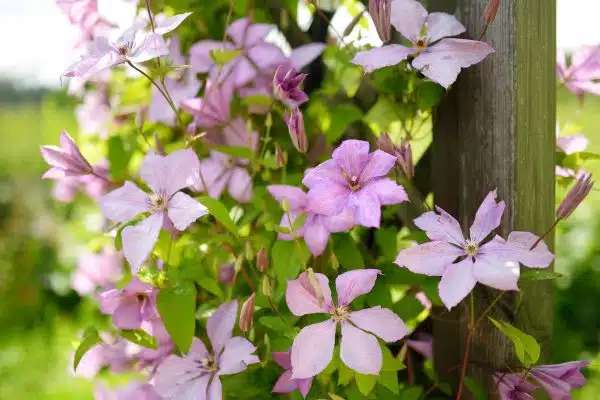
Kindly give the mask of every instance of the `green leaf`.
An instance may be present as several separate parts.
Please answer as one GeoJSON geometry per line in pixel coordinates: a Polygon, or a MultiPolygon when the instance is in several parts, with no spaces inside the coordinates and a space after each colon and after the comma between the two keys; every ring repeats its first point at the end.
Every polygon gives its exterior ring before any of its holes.
{"type": "Polygon", "coordinates": [[[143,330],[139,329],[137,330],[123,330],[119,332],[121,336],[131,342],[147,348],[154,349],[158,348],[157,342],[155,338],[143,330]]]}
{"type": "Polygon", "coordinates": [[[385,371],[381,371],[377,381],[383,386],[395,394],[399,394],[398,374],[394,371],[390,371],[386,372],[385,371]]]}
{"type": "Polygon", "coordinates": [[[403,400],[416,400],[420,399],[423,389],[420,387],[416,386],[416,387],[407,388],[403,390],[400,394],[400,399],[403,400]]]}
{"type": "Polygon", "coordinates": [[[128,226],[135,225],[135,220],[126,223],[120,226],[117,231],[115,238],[115,249],[119,251],[120,250],[122,249],[122,231],[128,226]]]}
{"type": "Polygon", "coordinates": [[[182,248],[178,246],[176,241],[171,234],[164,230],[161,230],[154,251],[159,258],[165,261],[168,265],[173,266],[178,266],[181,260],[181,256],[182,248]]]}
{"type": "Polygon", "coordinates": [[[218,284],[215,278],[203,274],[196,277],[196,281],[200,287],[209,292],[215,295],[222,300],[223,294],[221,288],[218,284]]]}
{"type": "Polygon", "coordinates": [[[398,253],[397,248],[397,236],[398,232],[396,227],[392,226],[387,227],[383,227],[375,231],[375,240],[379,248],[381,253],[386,259],[391,260],[395,259],[398,253]]]}
{"type": "Polygon", "coordinates": [[[581,153],[577,153],[582,160],[600,160],[600,154],[595,153],[591,152],[579,152],[581,153]]]}
{"type": "Polygon", "coordinates": [[[242,53],[241,50],[237,50],[213,49],[210,53],[211,58],[219,65],[223,65],[228,63],[239,56],[242,53]]]}
{"type": "Polygon", "coordinates": [[[203,196],[198,198],[198,199],[208,210],[210,214],[214,216],[217,221],[221,223],[224,227],[237,236],[238,234],[238,229],[234,222],[230,219],[229,212],[227,209],[220,201],[207,196],[203,196]]]}
{"type": "Polygon", "coordinates": [[[426,81],[422,81],[416,88],[416,95],[417,105],[419,109],[425,111],[430,110],[439,104],[444,94],[444,88],[438,84],[434,82],[426,81]]]}
{"type": "Polygon", "coordinates": [[[289,241],[282,241],[280,240],[275,243],[271,251],[272,264],[276,274],[280,283],[284,283],[289,280],[296,279],[303,265],[297,254],[298,250],[293,240],[289,241]]]}
{"type": "Polygon", "coordinates": [[[347,270],[360,269],[364,268],[365,264],[362,255],[357,246],[357,245],[349,234],[341,234],[336,236],[334,243],[334,251],[340,264],[347,270]]]}
{"type": "Polygon", "coordinates": [[[363,112],[356,105],[349,103],[345,104],[341,104],[334,109],[331,116],[331,121],[329,130],[326,133],[327,139],[331,144],[341,137],[348,127],[353,123],[359,120],[363,117],[363,112]]]}
{"type": "Polygon", "coordinates": [[[384,344],[379,343],[382,350],[383,360],[381,372],[395,372],[403,369],[407,367],[399,359],[395,358],[388,347],[384,344]]]}
{"type": "Polygon", "coordinates": [[[555,272],[535,269],[529,269],[520,274],[520,281],[528,281],[547,280],[551,280],[564,277],[564,275],[555,272]]]}
{"type": "Polygon", "coordinates": [[[252,95],[242,98],[241,101],[242,104],[248,106],[255,105],[268,106],[266,107],[271,106],[272,102],[272,97],[260,94],[255,94],[257,95],[252,95]]]}
{"type": "Polygon", "coordinates": [[[464,383],[466,387],[474,396],[476,400],[486,400],[489,398],[486,389],[477,381],[468,376],[464,376],[464,383]]]}
{"type": "Polygon", "coordinates": [[[212,146],[212,148],[224,154],[234,157],[239,158],[248,159],[252,160],[254,157],[254,152],[250,148],[242,146],[212,146]]]}
{"type": "Polygon", "coordinates": [[[347,386],[351,381],[354,376],[354,371],[348,367],[343,363],[340,363],[338,370],[338,384],[340,385],[347,386]]]}
{"type": "Polygon", "coordinates": [[[157,296],[157,302],[158,310],[168,333],[175,344],[182,352],[187,353],[192,341],[194,335],[195,327],[196,299],[196,288],[193,282],[189,281],[181,281],[175,288],[162,289],[157,296]]]}
{"type": "Polygon", "coordinates": [[[292,225],[295,232],[297,232],[303,227],[305,222],[306,222],[307,217],[307,213],[302,213],[294,220],[292,225]]]}
{"type": "Polygon", "coordinates": [[[81,360],[86,353],[93,347],[98,344],[103,342],[101,338],[98,333],[97,329],[93,327],[87,327],[84,332],[82,339],[74,354],[73,369],[76,370],[81,360]]]}
{"type": "Polygon", "coordinates": [[[376,103],[368,112],[364,118],[374,132],[389,131],[389,126],[392,122],[400,120],[400,112],[397,105],[393,101],[382,95],[380,95],[376,103]]]}
{"type": "Polygon", "coordinates": [[[132,154],[126,150],[122,137],[118,136],[111,136],[108,140],[108,158],[110,166],[111,177],[115,180],[123,180],[127,175],[127,168],[132,154]]]}
{"type": "Polygon", "coordinates": [[[357,384],[358,388],[363,395],[366,396],[371,392],[375,385],[377,381],[378,375],[368,375],[362,374],[355,372],[355,380],[357,384]]]}
{"type": "Polygon", "coordinates": [[[523,365],[528,366],[537,362],[540,355],[540,347],[535,338],[523,332],[517,328],[505,322],[496,320],[490,317],[487,318],[514,343],[517,356],[523,365]]]}

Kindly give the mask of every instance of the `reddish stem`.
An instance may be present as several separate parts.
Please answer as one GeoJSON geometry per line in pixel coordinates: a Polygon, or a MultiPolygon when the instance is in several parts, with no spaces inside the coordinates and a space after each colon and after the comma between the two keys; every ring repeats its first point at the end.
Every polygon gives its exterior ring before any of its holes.
{"type": "Polygon", "coordinates": [[[470,347],[472,336],[474,332],[474,327],[469,327],[469,328],[466,340],[466,345],[463,357],[461,372],[459,383],[459,388],[458,388],[456,400],[461,400],[462,392],[464,384],[464,379],[466,375],[466,371],[468,360],[470,347]]]}

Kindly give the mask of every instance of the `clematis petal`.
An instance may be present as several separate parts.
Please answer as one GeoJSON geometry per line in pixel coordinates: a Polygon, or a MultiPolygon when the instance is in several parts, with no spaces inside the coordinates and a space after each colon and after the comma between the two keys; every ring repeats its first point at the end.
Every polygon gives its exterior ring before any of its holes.
{"type": "Polygon", "coordinates": [[[495,229],[500,225],[501,220],[505,206],[504,201],[496,202],[496,190],[489,193],[483,201],[476,213],[474,221],[470,229],[470,239],[478,244],[484,239],[495,229]]]}
{"type": "Polygon", "coordinates": [[[321,302],[319,302],[318,293],[315,293],[309,282],[307,273],[303,272],[296,280],[289,280],[287,284],[286,293],[286,301],[289,308],[293,315],[300,316],[315,313],[328,313],[332,304],[331,293],[328,279],[324,274],[316,273],[315,276],[320,285],[321,293],[323,297],[321,302]]]}
{"type": "Polygon", "coordinates": [[[322,43],[310,43],[293,49],[290,56],[290,60],[293,66],[296,70],[300,70],[309,64],[325,51],[326,45],[322,43]]]}
{"type": "Polygon", "coordinates": [[[300,188],[295,186],[285,185],[268,185],[267,189],[273,198],[274,197],[279,203],[285,198],[290,205],[290,208],[294,210],[302,210],[306,207],[307,201],[307,196],[305,192],[300,188]]]}
{"type": "Polygon", "coordinates": [[[247,52],[249,60],[261,70],[275,68],[282,63],[287,61],[287,58],[280,48],[270,43],[264,43],[251,47],[247,52]]]}
{"type": "Polygon", "coordinates": [[[336,322],[330,319],[320,323],[309,325],[303,328],[294,339],[291,352],[292,374],[292,379],[303,379],[312,377],[323,371],[332,360],[335,342],[336,322]]]}
{"type": "Polygon", "coordinates": [[[392,311],[386,308],[382,308],[378,306],[349,313],[349,320],[359,328],[363,330],[374,334],[387,342],[394,342],[399,340],[406,336],[410,331],[401,319],[392,311]]]}
{"type": "MultiPolygon", "coordinates": [[[[220,380],[218,376],[214,376],[212,380],[209,385],[207,392],[206,400],[222,400],[222,385],[220,380]]],[[[191,397],[188,399],[186,398],[185,400],[196,400],[195,397],[191,397]]]]}
{"type": "Polygon", "coordinates": [[[235,47],[231,43],[211,40],[202,40],[193,45],[189,50],[191,69],[196,72],[205,73],[209,72],[215,65],[215,61],[211,56],[212,50],[231,50],[235,47]]]}
{"type": "Polygon", "coordinates": [[[117,328],[124,329],[135,329],[139,328],[142,321],[142,318],[140,304],[136,297],[127,297],[122,299],[119,305],[113,314],[112,321],[117,328]]]}
{"type": "Polygon", "coordinates": [[[272,390],[273,393],[289,393],[294,391],[298,389],[297,380],[292,378],[292,372],[290,368],[284,372],[279,378],[276,382],[272,390]]]}
{"type": "Polygon", "coordinates": [[[533,250],[530,250],[531,246],[538,241],[538,237],[531,232],[514,231],[509,234],[507,242],[498,236],[491,241],[482,246],[480,250],[483,254],[508,261],[518,261],[531,268],[544,268],[549,266],[555,257],[548,249],[544,242],[540,241],[533,250]]]}
{"type": "Polygon", "coordinates": [[[427,11],[420,2],[413,0],[393,0],[391,6],[391,23],[397,31],[412,42],[416,42],[420,35],[422,27],[425,23],[428,13],[427,11]]]}
{"type": "Polygon", "coordinates": [[[326,247],[329,239],[330,233],[325,227],[322,220],[322,216],[316,216],[321,218],[314,219],[311,221],[306,221],[304,228],[303,236],[307,246],[313,256],[317,256],[322,254],[326,247]]]}
{"type": "Polygon", "coordinates": [[[447,267],[443,274],[438,288],[440,297],[442,301],[449,310],[455,306],[471,292],[477,282],[473,275],[473,261],[469,258],[468,258],[458,263],[451,264],[447,267]]]}
{"type": "Polygon", "coordinates": [[[375,336],[359,329],[344,321],[341,324],[341,331],[340,358],[348,367],[362,374],[378,375],[381,370],[383,358],[381,349],[375,336]]]}
{"type": "Polygon", "coordinates": [[[585,376],[581,373],[580,368],[586,367],[591,364],[587,361],[573,361],[559,364],[549,365],[541,365],[533,367],[532,372],[537,371],[542,372],[548,375],[562,380],[568,383],[573,388],[581,387],[585,384],[586,380],[585,376]]]}
{"type": "Polygon", "coordinates": [[[354,215],[351,209],[347,208],[339,214],[334,216],[319,216],[323,219],[323,223],[326,229],[330,232],[343,232],[348,231],[354,227],[355,223],[354,215]]]}
{"type": "Polygon", "coordinates": [[[353,64],[362,66],[365,72],[368,73],[378,69],[399,64],[401,62],[407,59],[408,56],[413,54],[417,51],[411,48],[396,44],[390,44],[382,47],[357,53],[355,57],[351,61],[353,64]]]}
{"type": "Polygon", "coordinates": [[[111,289],[100,292],[96,297],[97,302],[98,301],[100,309],[102,313],[110,315],[114,313],[119,306],[122,296],[122,291],[118,289],[111,289]]]}
{"type": "Polygon", "coordinates": [[[398,255],[395,262],[398,266],[404,266],[414,273],[423,274],[431,276],[441,276],[448,265],[452,264],[459,256],[464,255],[464,251],[444,241],[433,241],[427,243],[419,244],[402,250],[398,255]]]}
{"type": "Polygon", "coordinates": [[[377,278],[381,273],[381,271],[377,269],[363,269],[361,270],[354,270],[343,273],[336,278],[336,289],[339,305],[348,305],[356,298],[361,295],[368,293],[373,289],[377,278]]]}
{"type": "Polygon", "coordinates": [[[152,251],[156,242],[163,223],[164,214],[158,211],[134,226],[128,226],[122,230],[122,239],[124,256],[129,263],[134,274],[137,273],[152,251]]]}
{"type": "Polygon", "coordinates": [[[246,203],[250,201],[252,197],[253,189],[252,178],[249,173],[245,168],[238,168],[232,168],[228,184],[228,191],[232,198],[236,200],[240,203],[246,203]]]}
{"type": "Polygon", "coordinates": [[[291,353],[288,351],[285,352],[274,352],[273,351],[272,356],[275,362],[281,367],[285,369],[291,369],[291,353]]]}
{"type": "Polygon", "coordinates": [[[169,50],[167,45],[163,37],[156,33],[149,33],[144,39],[144,40],[140,46],[135,48],[132,55],[128,58],[133,62],[140,63],[147,61],[151,59],[167,55],[169,54],[169,50]]]}
{"type": "Polygon", "coordinates": [[[330,216],[337,215],[343,212],[346,207],[351,191],[347,186],[342,186],[330,181],[329,185],[325,183],[312,187],[307,194],[307,202],[306,211],[310,213],[326,215],[330,216]]]}
{"type": "Polygon", "coordinates": [[[304,379],[296,379],[297,384],[299,390],[303,397],[306,397],[312,385],[312,378],[308,378],[304,379]]]}
{"type": "Polygon", "coordinates": [[[226,375],[235,374],[244,371],[247,367],[249,365],[260,362],[259,358],[253,354],[256,348],[250,341],[242,337],[233,337],[228,339],[224,346],[223,352],[219,358],[219,375],[226,375]]]}
{"type": "Polygon", "coordinates": [[[588,147],[589,143],[588,138],[581,134],[575,134],[570,136],[558,137],[557,140],[557,146],[567,155],[579,152],[583,152],[588,147]]]}
{"type": "Polygon", "coordinates": [[[211,343],[214,354],[220,354],[224,347],[226,342],[232,337],[233,328],[235,324],[236,320],[238,305],[237,299],[221,304],[209,318],[206,325],[207,333],[211,343]]]}
{"type": "Polygon", "coordinates": [[[332,182],[342,186],[347,186],[347,182],[338,166],[334,160],[327,160],[316,167],[306,170],[302,183],[309,188],[322,184],[329,184],[332,182]]]}
{"type": "Polygon", "coordinates": [[[437,241],[445,241],[460,247],[464,247],[466,243],[462,233],[460,225],[456,219],[439,207],[436,207],[439,215],[432,211],[423,214],[414,220],[415,225],[426,232],[427,236],[432,240],[437,241]]]}
{"type": "Polygon", "coordinates": [[[193,337],[188,356],[189,357],[196,361],[199,361],[206,357],[209,353],[206,347],[202,341],[198,337],[193,337]]]}
{"type": "Polygon", "coordinates": [[[372,185],[369,184],[356,191],[351,192],[348,198],[348,206],[352,209],[357,224],[367,227],[373,227],[377,228],[380,226],[381,214],[381,205],[377,193],[373,190],[372,185]]]}
{"type": "Polygon", "coordinates": [[[388,173],[394,166],[396,162],[396,157],[381,150],[377,150],[368,155],[368,161],[360,173],[358,181],[361,184],[365,184],[373,179],[382,177],[388,174],[388,173]]]}
{"type": "Polygon", "coordinates": [[[184,20],[192,14],[192,12],[188,12],[179,14],[169,17],[157,22],[154,31],[158,34],[163,35],[172,31],[178,27],[184,20]]]}
{"type": "Polygon", "coordinates": [[[225,33],[230,37],[231,37],[235,44],[239,47],[243,47],[246,34],[248,29],[250,25],[250,20],[247,18],[242,18],[237,20],[230,24],[225,33]]]}
{"type": "Polygon", "coordinates": [[[274,25],[261,23],[254,24],[250,24],[248,28],[243,37],[245,47],[253,47],[260,44],[264,42],[268,34],[276,28],[274,25]]]}
{"type": "Polygon", "coordinates": [[[501,290],[518,290],[519,264],[515,261],[508,261],[503,258],[494,257],[494,255],[488,254],[483,255],[478,255],[473,266],[473,277],[479,282],[485,285],[501,290]]]}
{"type": "Polygon", "coordinates": [[[426,35],[428,43],[432,43],[442,38],[447,37],[460,35],[462,33],[467,29],[459,22],[455,16],[447,13],[437,12],[429,14],[426,19],[426,35]]]}
{"type": "Polygon", "coordinates": [[[532,377],[542,386],[547,393],[551,399],[555,400],[564,399],[570,399],[571,386],[566,382],[560,379],[550,375],[542,371],[532,370],[531,373],[532,377]]]}
{"type": "Polygon", "coordinates": [[[186,194],[181,192],[179,192],[174,194],[167,204],[167,211],[169,219],[171,220],[176,228],[181,231],[185,230],[188,226],[199,218],[207,214],[207,208],[186,194]]]}
{"type": "Polygon", "coordinates": [[[350,178],[355,178],[356,182],[370,159],[369,150],[369,142],[361,140],[350,139],[342,142],[332,153],[332,158],[340,169],[350,178]]]}
{"type": "Polygon", "coordinates": [[[402,185],[400,185],[388,178],[380,178],[370,182],[368,185],[370,190],[376,193],[381,205],[387,205],[398,204],[409,200],[405,190],[402,185]]]}
{"type": "Polygon", "coordinates": [[[127,180],[122,187],[112,191],[101,197],[98,201],[101,210],[104,216],[111,220],[119,222],[125,222],[135,218],[138,214],[152,210],[152,206],[148,195],[131,182],[127,180]]]}
{"type": "Polygon", "coordinates": [[[209,374],[199,377],[199,371],[194,361],[188,358],[183,358],[173,355],[169,355],[157,368],[152,381],[154,388],[159,395],[167,399],[178,398],[188,390],[196,390],[199,398],[203,399],[206,397],[199,397],[206,393],[208,382],[210,378],[209,374]]]}
{"type": "Polygon", "coordinates": [[[166,198],[170,198],[174,193],[190,185],[195,169],[199,167],[199,161],[195,152],[191,149],[186,149],[177,151],[167,156],[161,156],[150,152],[144,159],[139,172],[141,177],[156,194],[164,195],[166,198]]]}

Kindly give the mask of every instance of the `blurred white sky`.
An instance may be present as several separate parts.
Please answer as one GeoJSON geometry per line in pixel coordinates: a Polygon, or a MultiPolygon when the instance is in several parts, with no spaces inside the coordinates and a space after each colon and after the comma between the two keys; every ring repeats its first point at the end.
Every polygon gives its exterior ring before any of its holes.
{"type": "MultiPolygon", "coordinates": [[[[7,76],[17,78],[32,85],[42,84],[57,87],[60,83],[60,75],[70,64],[74,57],[73,46],[77,40],[77,31],[70,26],[65,15],[56,5],[54,0],[0,0],[0,76],[7,76]]],[[[571,49],[584,45],[600,44],[600,26],[597,21],[600,14],[600,0],[557,0],[558,4],[557,30],[559,47],[571,49]]],[[[111,21],[123,24],[132,19],[132,9],[123,9],[117,6],[123,0],[99,0],[100,9],[111,21]]],[[[345,29],[346,23],[342,23],[340,30],[345,29]]]]}

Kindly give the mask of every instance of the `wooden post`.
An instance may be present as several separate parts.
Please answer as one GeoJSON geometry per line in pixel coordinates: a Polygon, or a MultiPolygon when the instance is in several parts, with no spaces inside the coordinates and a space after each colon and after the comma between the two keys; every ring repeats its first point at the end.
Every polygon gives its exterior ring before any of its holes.
{"type": "MultiPolygon", "coordinates": [[[[475,212],[487,193],[497,187],[499,198],[507,202],[501,232],[504,237],[513,230],[525,230],[541,234],[552,225],[555,198],[554,191],[556,85],[555,80],[555,21],[556,3],[548,0],[503,0],[494,24],[490,26],[484,39],[494,47],[496,52],[479,65],[464,70],[440,106],[435,116],[432,167],[432,180],[435,203],[457,217],[465,231],[472,222],[475,212]]],[[[552,304],[553,285],[550,280],[531,283],[520,283],[521,292],[506,293],[491,315],[513,324],[536,338],[542,347],[541,363],[549,361],[553,309],[552,304]]],[[[442,378],[457,388],[467,331],[468,309],[463,302],[450,313],[438,312],[439,319],[434,320],[434,349],[436,370],[442,378]]],[[[481,324],[471,345],[467,375],[484,384],[493,399],[497,396],[490,377],[493,371],[505,371],[516,364],[512,343],[486,320],[481,324]]],[[[455,12],[458,18],[467,28],[466,38],[477,39],[482,30],[482,14],[489,0],[429,0],[428,9],[455,12]]],[[[479,316],[499,292],[479,285],[475,291],[475,314],[479,316]]],[[[473,398],[467,389],[462,398],[473,398]]],[[[545,240],[551,248],[552,237],[545,240]]]]}

